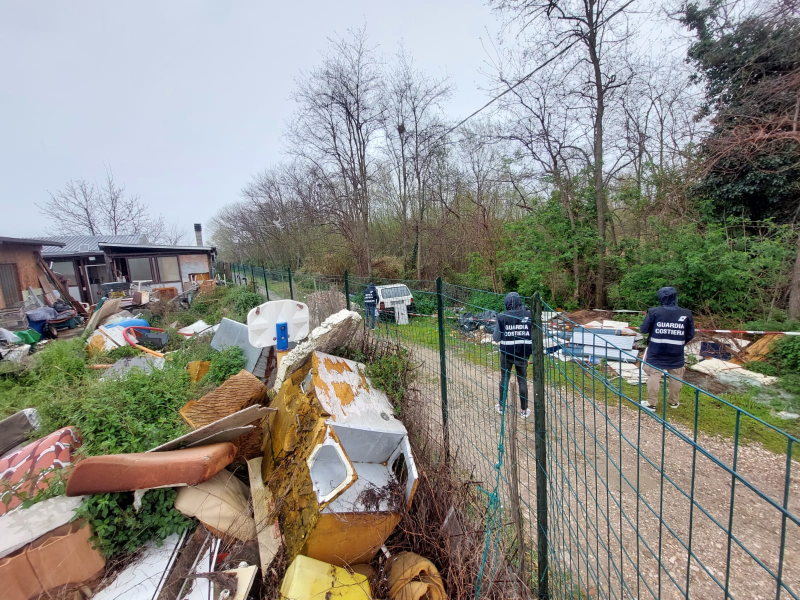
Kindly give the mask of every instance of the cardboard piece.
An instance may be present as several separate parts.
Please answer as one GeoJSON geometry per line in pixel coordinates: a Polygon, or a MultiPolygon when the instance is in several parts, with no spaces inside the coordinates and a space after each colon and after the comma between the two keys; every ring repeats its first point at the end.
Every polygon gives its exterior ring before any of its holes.
{"type": "Polygon", "coordinates": [[[105,300],[99,310],[93,312],[86,326],[86,332],[92,332],[100,325],[104,324],[106,319],[120,311],[121,299],[119,298],[105,300]]]}
{"type": "Polygon", "coordinates": [[[256,427],[252,423],[266,417],[276,410],[260,405],[253,405],[211,423],[150,450],[147,452],[154,452],[174,450],[184,447],[192,447],[201,443],[210,444],[212,439],[216,441],[232,441],[244,434],[239,433],[233,437],[230,436],[246,427],[247,433],[256,427]],[[223,437],[231,437],[229,439],[222,439],[223,437]]]}
{"type": "Polygon", "coordinates": [[[169,487],[199,484],[209,479],[233,461],[237,449],[232,443],[220,443],[201,447],[161,452],[110,455],[89,457],[77,463],[68,480],[66,492],[67,496],[113,492],[135,491],[160,487],[169,487]]]}
{"type": "Polygon", "coordinates": [[[186,369],[190,375],[190,380],[193,382],[197,382],[203,378],[209,372],[211,365],[211,361],[193,361],[188,363],[186,369]]]}
{"type": "Polygon", "coordinates": [[[68,523],[86,496],[71,497],[59,496],[35,504],[27,509],[15,511],[0,517],[0,558],[4,557],[34,541],[51,531],[68,523]]]}
{"type": "Polygon", "coordinates": [[[3,583],[3,598],[7,600],[28,600],[55,588],[66,588],[75,587],[99,577],[105,567],[105,560],[101,553],[92,547],[90,526],[80,521],[61,526],[45,535],[13,554],[0,559],[0,579],[3,583]]]}
{"type": "Polygon", "coordinates": [[[229,471],[223,470],[199,485],[184,487],[179,490],[175,502],[175,509],[185,515],[199,520],[212,532],[244,541],[256,539],[256,525],[250,510],[250,503],[248,497],[248,488],[229,471]]]}
{"type": "Polygon", "coordinates": [[[267,573],[283,542],[278,522],[274,515],[275,503],[271,490],[264,485],[261,475],[262,463],[262,458],[258,457],[247,461],[250,485],[259,550],[261,570],[262,574],[267,573]]]}

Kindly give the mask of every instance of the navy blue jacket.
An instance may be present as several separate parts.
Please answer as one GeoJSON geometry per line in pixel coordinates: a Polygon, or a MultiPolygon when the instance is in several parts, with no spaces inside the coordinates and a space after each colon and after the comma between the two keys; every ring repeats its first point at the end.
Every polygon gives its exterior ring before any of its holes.
{"type": "Polygon", "coordinates": [[[515,292],[511,292],[505,298],[504,303],[506,311],[497,315],[497,325],[493,334],[493,340],[499,342],[501,352],[525,359],[529,358],[533,352],[532,327],[532,319],[531,312],[523,306],[521,297],[515,292]]]}
{"type": "Polygon", "coordinates": [[[658,297],[663,306],[650,308],[640,328],[641,333],[650,335],[645,361],[650,364],[661,369],[677,369],[683,367],[685,363],[684,352],[684,345],[694,338],[695,331],[692,313],[688,310],[677,306],[677,293],[674,287],[665,287],[658,290],[658,297]]]}
{"type": "Polygon", "coordinates": [[[364,303],[367,305],[376,305],[378,298],[378,293],[376,287],[374,283],[370,283],[366,289],[364,295],[364,303]]]}

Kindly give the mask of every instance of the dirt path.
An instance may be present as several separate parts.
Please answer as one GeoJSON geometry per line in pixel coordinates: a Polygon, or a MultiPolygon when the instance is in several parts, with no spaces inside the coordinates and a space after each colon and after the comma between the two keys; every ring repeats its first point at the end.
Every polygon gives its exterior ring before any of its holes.
{"type": "MultiPolygon", "coordinates": [[[[761,566],[734,541],[727,560],[732,478],[728,471],[700,453],[694,454],[692,446],[649,415],[632,408],[596,405],[577,390],[550,387],[546,390],[549,449],[550,499],[550,543],[559,564],[551,564],[554,597],[568,596],[577,588],[595,598],[724,598],[725,581],[729,579],[729,597],[752,599],[776,598],[776,579],[763,568],[778,572],[782,521],[779,512],[740,482],[736,482],[732,534],[765,566],[761,566]],[[693,470],[695,474],[694,509],[690,499],[693,470]],[[688,545],[695,557],[688,563],[688,545]]],[[[501,417],[494,411],[498,382],[497,372],[448,355],[448,388],[451,452],[458,466],[487,487],[494,481],[501,417]]],[[[757,444],[739,446],[737,472],[780,505],[783,501],[786,457],[767,451],[757,444]]],[[[524,516],[531,535],[535,529],[535,468],[533,419],[519,424],[520,482],[524,516]]],[[[441,427],[439,353],[417,345],[412,350],[421,366],[420,381],[424,407],[433,431],[441,427]]],[[[783,599],[800,595],[800,528],[787,520],[783,580],[792,592],[782,591],[783,599]]],[[[699,433],[697,443],[723,464],[733,464],[733,442],[699,433]]],[[[800,475],[795,462],[790,485],[790,512],[800,515],[800,475]]],[[[508,485],[503,482],[504,508],[508,507],[508,485]]],[[[693,433],[680,425],[674,428],[691,439],[693,433]]],[[[506,512],[504,522],[512,521],[506,512]]]]}

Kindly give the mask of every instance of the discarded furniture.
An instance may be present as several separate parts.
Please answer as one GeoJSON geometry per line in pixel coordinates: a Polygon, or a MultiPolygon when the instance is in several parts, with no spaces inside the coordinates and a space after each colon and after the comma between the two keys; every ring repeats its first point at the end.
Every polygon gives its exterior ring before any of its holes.
{"type": "Polygon", "coordinates": [[[199,447],[163,452],[108,455],[88,457],[77,463],[69,477],[66,492],[66,496],[132,491],[156,488],[199,484],[209,479],[233,461],[237,449],[232,443],[220,443],[199,447]]]}
{"type": "Polygon", "coordinates": [[[28,434],[32,432],[39,427],[39,419],[38,412],[33,408],[26,408],[0,421],[0,456],[4,456],[8,452],[28,439],[28,434]]]}
{"type": "Polygon", "coordinates": [[[171,300],[177,297],[179,294],[178,288],[169,286],[171,287],[161,287],[153,288],[150,290],[157,300],[162,302],[166,302],[171,300]]]}
{"type": "Polygon", "coordinates": [[[72,463],[73,453],[80,445],[80,439],[76,430],[72,427],[67,427],[58,430],[0,459],[0,516],[22,504],[25,498],[33,497],[37,491],[47,489],[56,475],[54,471],[67,467],[72,463]]]}
{"type": "Polygon", "coordinates": [[[90,541],[91,531],[90,526],[79,520],[59,527],[13,553],[0,559],[0,580],[3,584],[3,599],[8,600],[26,600],[44,595],[49,590],[77,587],[100,576],[105,569],[105,559],[90,541]]]}
{"type": "Polygon", "coordinates": [[[195,486],[181,487],[178,492],[174,505],[176,510],[187,516],[198,519],[210,532],[222,538],[235,538],[242,541],[256,540],[256,524],[251,513],[248,488],[229,471],[224,469],[208,480],[195,486]]]}
{"type": "Polygon", "coordinates": [[[189,433],[172,440],[148,451],[153,452],[173,450],[222,442],[232,442],[238,438],[256,429],[258,422],[275,410],[261,405],[252,405],[201,427],[189,433]]]}
{"type": "Polygon", "coordinates": [[[371,560],[399,522],[403,507],[409,505],[416,489],[417,473],[405,427],[394,416],[393,409],[386,395],[370,385],[363,373],[364,365],[319,352],[314,352],[308,365],[297,371],[286,381],[271,406],[278,410],[270,419],[270,436],[265,436],[262,477],[276,498],[282,498],[281,522],[289,560],[300,554],[337,565],[352,564],[371,560]]]}
{"type": "Polygon", "coordinates": [[[285,574],[280,591],[282,598],[296,598],[336,600],[368,600],[372,598],[370,586],[365,576],[358,573],[351,573],[344,569],[300,554],[292,561],[285,574]]]}

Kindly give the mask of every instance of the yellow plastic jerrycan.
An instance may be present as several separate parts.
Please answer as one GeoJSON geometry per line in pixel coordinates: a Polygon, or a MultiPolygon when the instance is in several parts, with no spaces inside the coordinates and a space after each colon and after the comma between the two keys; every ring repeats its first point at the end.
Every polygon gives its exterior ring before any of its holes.
{"type": "Polygon", "coordinates": [[[365,576],[357,573],[351,574],[345,569],[304,556],[298,555],[288,568],[281,586],[281,598],[288,600],[371,600],[371,589],[365,576]]]}

